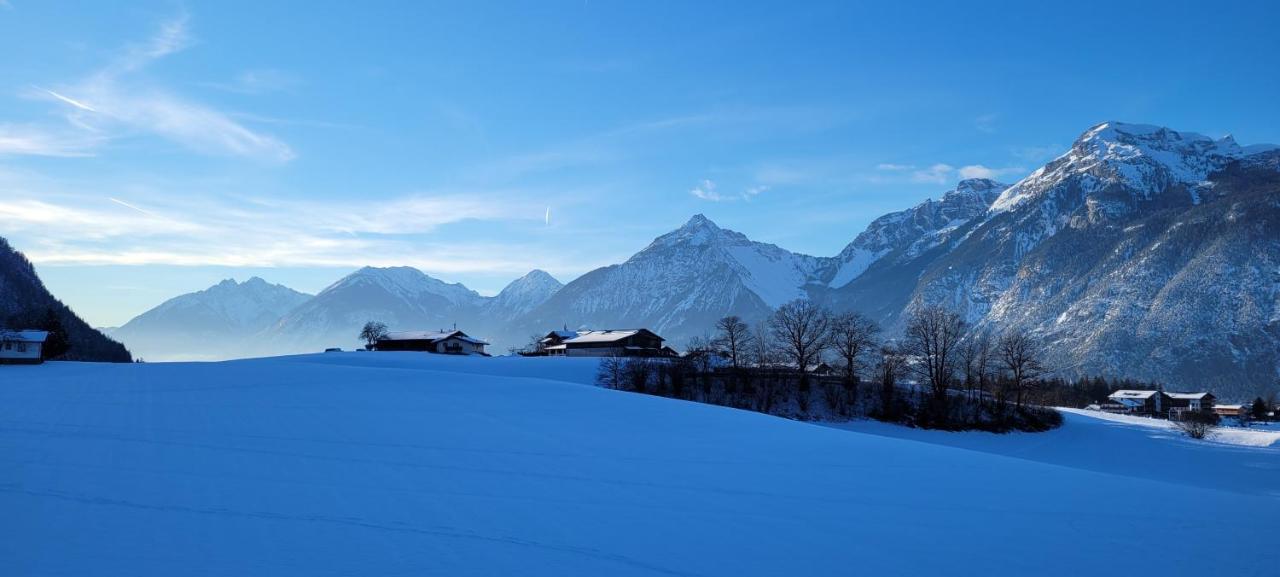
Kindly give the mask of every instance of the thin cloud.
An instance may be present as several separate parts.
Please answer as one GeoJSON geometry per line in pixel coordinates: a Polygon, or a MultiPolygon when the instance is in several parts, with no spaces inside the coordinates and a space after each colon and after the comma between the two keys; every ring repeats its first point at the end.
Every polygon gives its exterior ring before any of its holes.
{"type": "Polygon", "coordinates": [[[999,115],[995,113],[989,113],[978,116],[974,121],[975,128],[982,132],[991,133],[996,132],[996,123],[999,117],[999,115]]]}
{"type": "Polygon", "coordinates": [[[708,179],[704,179],[700,184],[689,191],[691,195],[702,200],[713,202],[719,202],[725,199],[718,193],[716,183],[708,179]]]}
{"type": "Polygon", "coordinates": [[[14,155],[58,157],[83,157],[92,155],[91,149],[101,140],[97,137],[54,131],[39,126],[0,124],[0,156],[14,155]]]}
{"type": "Polygon", "coordinates": [[[1016,173],[1025,172],[1025,168],[1019,167],[991,168],[981,165],[967,165],[959,169],[958,173],[961,179],[979,178],[990,179],[996,179],[1002,176],[1016,173]]]}
{"type": "Polygon", "coordinates": [[[91,142],[98,145],[111,140],[101,135],[130,135],[144,131],[200,153],[239,156],[274,162],[288,162],[297,156],[291,147],[273,136],[259,132],[237,121],[229,114],[153,85],[145,76],[145,70],[151,63],[182,51],[191,45],[186,15],[162,24],[156,34],[143,43],[130,46],[108,65],[83,79],[56,90],[39,88],[42,95],[70,108],[63,117],[76,130],[97,135],[91,142]]]}
{"type": "Polygon", "coordinates": [[[915,182],[943,184],[952,179],[954,174],[955,169],[953,166],[943,163],[937,163],[927,168],[914,171],[911,175],[911,180],[915,182]]]}
{"type": "Polygon", "coordinates": [[[901,172],[915,169],[916,165],[888,163],[882,163],[877,165],[876,170],[894,172],[901,172]]]}

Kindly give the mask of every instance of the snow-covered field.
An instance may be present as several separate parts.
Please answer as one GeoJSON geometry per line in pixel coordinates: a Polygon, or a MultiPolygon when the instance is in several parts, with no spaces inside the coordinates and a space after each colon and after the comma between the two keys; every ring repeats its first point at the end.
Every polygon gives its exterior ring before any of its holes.
{"type": "Polygon", "coordinates": [[[106,365],[57,363],[34,367],[0,367],[0,575],[1063,575],[1275,575],[1280,562],[1274,531],[1280,517],[1280,449],[1187,441],[1149,427],[1070,414],[1063,429],[1040,435],[946,434],[858,422],[843,430],[721,408],[594,388],[592,360],[435,357],[409,353],[345,353],[201,364],[106,365]]]}

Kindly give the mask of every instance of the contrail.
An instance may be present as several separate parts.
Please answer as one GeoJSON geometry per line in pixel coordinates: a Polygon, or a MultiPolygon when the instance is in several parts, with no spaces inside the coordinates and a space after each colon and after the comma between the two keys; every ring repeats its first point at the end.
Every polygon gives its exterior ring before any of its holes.
{"type": "Polygon", "coordinates": [[[110,201],[133,210],[145,215],[162,220],[170,220],[162,216],[143,209],[121,200],[115,198],[109,197],[110,201]]]}
{"type": "Polygon", "coordinates": [[[98,112],[94,108],[86,104],[51,90],[38,87],[36,88],[63,102],[80,109],[92,112],[98,112]]]}
{"type": "Polygon", "coordinates": [[[545,218],[545,223],[548,227],[549,226],[550,222],[550,208],[549,205],[546,209],[545,218]]]}

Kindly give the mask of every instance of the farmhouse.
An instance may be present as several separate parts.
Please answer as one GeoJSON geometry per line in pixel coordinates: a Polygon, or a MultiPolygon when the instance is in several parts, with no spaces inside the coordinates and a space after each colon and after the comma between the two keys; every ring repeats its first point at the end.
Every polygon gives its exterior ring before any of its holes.
{"type": "Polygon", "coordinates": [[[40,364],[43,360],[42,350],[49,332],[36,330],[10,330],[0,328],[0,364],[40,364]]]}
{"type": "Polygon", "coordinates": [[[484,348],[490,343],[469,336],[458,330],[433,332],[415,331],[392,332],[378,338],[371,348],[377,351],[417,351],[441,354],[474,355],[488,356],[484,348]]]}
{"type": "Polygon", "coordinates": [[[545,355],[555,356],[667,356],[675,351],[663,346],[664,339],[651,331],[642,329],[566,331],[554,331],[539,342],[540,348],[545,355]]]}
{"type": "Polygon", "coordinates": [[[1166,393],[1156,390],[1125,390],[1121,389],[1114,392],[1108,396],[1109,400],[1124,407],[1130,413],[1136,414],[1153,415],[1164,414],[1167,409],[1169,397],[1166,393]]]}
{"type": "Polygon", "coordinates": [[[1171,414],[1187,412],[1211,412],[1215,404],[1216,398],[1213,394],[1206,392],[1191,392],[1189,393],[1168,393],[1168,409],[1171,414]]]}

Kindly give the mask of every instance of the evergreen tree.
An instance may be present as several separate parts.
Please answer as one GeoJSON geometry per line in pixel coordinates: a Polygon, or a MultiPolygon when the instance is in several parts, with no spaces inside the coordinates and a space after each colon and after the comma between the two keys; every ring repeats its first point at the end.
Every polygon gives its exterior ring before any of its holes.
{"type": "Polygon", "coordinates": [[[71,348],[67,333],[60,317],[52,307],[47,307],[43,317],[38,324],[38,329],[49,332],[42,349],[44,359],[56,359],[66,354],[71,348]]]}

